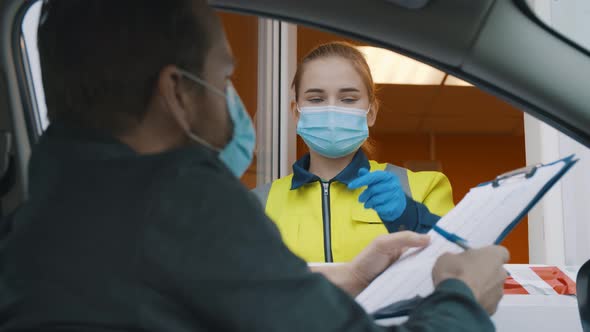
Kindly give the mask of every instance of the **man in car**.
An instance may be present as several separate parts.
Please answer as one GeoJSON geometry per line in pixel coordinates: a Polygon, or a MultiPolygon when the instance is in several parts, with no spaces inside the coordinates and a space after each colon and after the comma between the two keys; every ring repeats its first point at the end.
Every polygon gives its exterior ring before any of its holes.
{"type": "MultiPolygon", "coordinates": [[[[219,21],[204,0],[48,0],[44,4],[39,31],[39,47],[51,125],[33,151],[29,173],[29,199],[13,217],[11,230],[0,246],[0,330],[65,331],[186,331],[209,330],[281,331],[363,331],[380,330],[352,298],[408,247],[427,246],[427,237],[405,232],[379,238],[351,264],[324,268],[315,273],[285,247],[273,223],[265,216],[261,206],[236,177],[250,161],[253,138],[251,123],[229,81],[235,64],[219,21]]],[[[499,247],[490,247],[454,255],[443,255],[431,273],[436,290],[417,307],[403,326],[388,328],[393,331],[489,331],[494,329],[488,315],[494,312],[501,297],[508,251],[499,247]]]]}

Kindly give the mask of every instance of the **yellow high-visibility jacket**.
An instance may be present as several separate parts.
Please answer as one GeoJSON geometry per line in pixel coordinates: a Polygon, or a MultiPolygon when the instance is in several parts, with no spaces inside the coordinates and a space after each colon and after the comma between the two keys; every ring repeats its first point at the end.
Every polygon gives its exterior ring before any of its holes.
{"type": "Polygon", "coordinates": [[[397,166],[369,161],[363,151],[359,150],[350,165],[331,181],[325,182],[309,172],[309,154],[296,162],[293,167],[295,173],[253,190],[264,205],[266,213],[277,225],[287,246],[297,255],[308,262],[346,262],[351,260],[373,240],[380,235],[403,230],[408,230],[424,233],[429,231],[439,218],[454,207],[451,185],[446,176],[439,172],[414,172],[397,166]],[[402,216],[396,220],[383,222],[374,210],[366,208],[357,200],[365,188],[350,190],[346,185],[356,178],[360,168],[367,168],[371,171],[381,170],[394,173],[399,179],[406,195],[407,207],[402,216]]]}

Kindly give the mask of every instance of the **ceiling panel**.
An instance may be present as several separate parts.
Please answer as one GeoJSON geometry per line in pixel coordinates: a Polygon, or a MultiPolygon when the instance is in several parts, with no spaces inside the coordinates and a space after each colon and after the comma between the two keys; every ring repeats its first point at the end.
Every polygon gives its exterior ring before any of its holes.
{"type": "Polygon", "coordinates": [[[482,134],[486,135],[491,134],[503,134],[510,135],[515,133],[515,129],[520,121],[514,118],[480,117],[475,118],[471,117],[448,117],[436,118],[431,117],[424,119],[422,126],[419,130],[425,132],[431,132],[439,134],[482,134]]]}
{"type": "Polygon", "coordinates": [[[423,120],[423,117],[400,115],[385,115],[382,113],[378,115],[376,124],[373,129],[375,131],[381,133],[409,133],[420,132],[423,120]]]}
{"type": "Polygon", "coordinates": [[[439,90],[439,86],[426,86],[404,85],[378,85],[378,97],[381,105],[380,112],[390,115],[404,115],[421,116],[429,111],[429,109],[439,90]]]}
{"type": "Polygon", "coordinates": [[[522,117],[522,112],[499,99],[486,93],[475,87],[449,86],[443,86],[440,90],[432,106],[429,110],[429,115],[436,116],[444,115],[449,116],[465,114],[470,114],[484,116],[492,116],[519,118],[522,117]]]}
{"type": "Polygon", "coordinates": [[[402,133],[472,134],[503,134],[523,135],[523,113],[506,103],[474,87],[448,86],[417,86],[381,85],[379,95],[382,105],[375,128],[376,132],[389,134],[402,133]]]}

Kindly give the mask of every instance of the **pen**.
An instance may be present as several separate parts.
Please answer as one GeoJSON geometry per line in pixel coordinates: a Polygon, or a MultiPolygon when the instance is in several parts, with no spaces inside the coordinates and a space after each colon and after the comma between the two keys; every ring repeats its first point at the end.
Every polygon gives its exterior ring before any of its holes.
{"type": "Polygon", "coordinates": [[[465,250],[468,250],[472,248],[468,245],[466,240],[457,235],[446,231],[436,225],[434,225],[433,230],[443,237],[449,241],[454,243],[460,247],[465,250]]]}
{"type": "MultiPolygon", "coordinates": [[[[434,224],[433,229],[434,231],[443,237],[447,240],[453,243],[460,247],[464,250],[468,250],[472,248],[468,245],[466,240],[459,236],[453,233],[448,232],[445,230],[434,224]]],[[[510,278],[511,275],[510,272],[506,270],[506,272],[510,278]]]]}

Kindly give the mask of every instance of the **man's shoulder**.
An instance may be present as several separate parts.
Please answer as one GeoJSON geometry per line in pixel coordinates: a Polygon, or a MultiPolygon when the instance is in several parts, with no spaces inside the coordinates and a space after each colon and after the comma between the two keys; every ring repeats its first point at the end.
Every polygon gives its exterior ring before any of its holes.
{"type": "Polygon", "coordinates": [[[161,161],[162,164],[158,168],[157,189],[163,193],[160,197],[169,197],[172,199],[178,199],[178,196],[189,196],[196,200],[199,196],[208,198],[221,197],[229,198],[239,193],[245,193],[246,191],[241,184],[235,177],[223,164],[218,158],[211,154],[198,154],[197,152],[189,150],[182,150],[171,154],[161,161]]]}
{"type": "Polygon", "coordinates": [[[215,158],[203,158],[180,155],[168,157],[168,164],[159,170],[160,177],[151,189],[153,193],[151,202],[147,208],[151,210],[148,214],[150,229],[159,234],[173,232],[178,240],[190,235],[189,242],[199,238],[202,244],[208,241],[207,237],[225,236],[229,227],[234,231],[244,231],[244,227],[256,228],[264,224],[259,221],[265,218],[264,212],[255,198],[223,164],[215,158]]]}
{"type": "Polygon", "coordinates": [[[231,174],[219,159],[212,152],[199,148],[185,148],[166,153],[158,156],[154,156],[154,166],[157,170],[159,177],[167,183],[179,181],[181,183],[190,184],[196,182],[206,183],[210,181],[224,182],[230,179],[231,174]]]}

